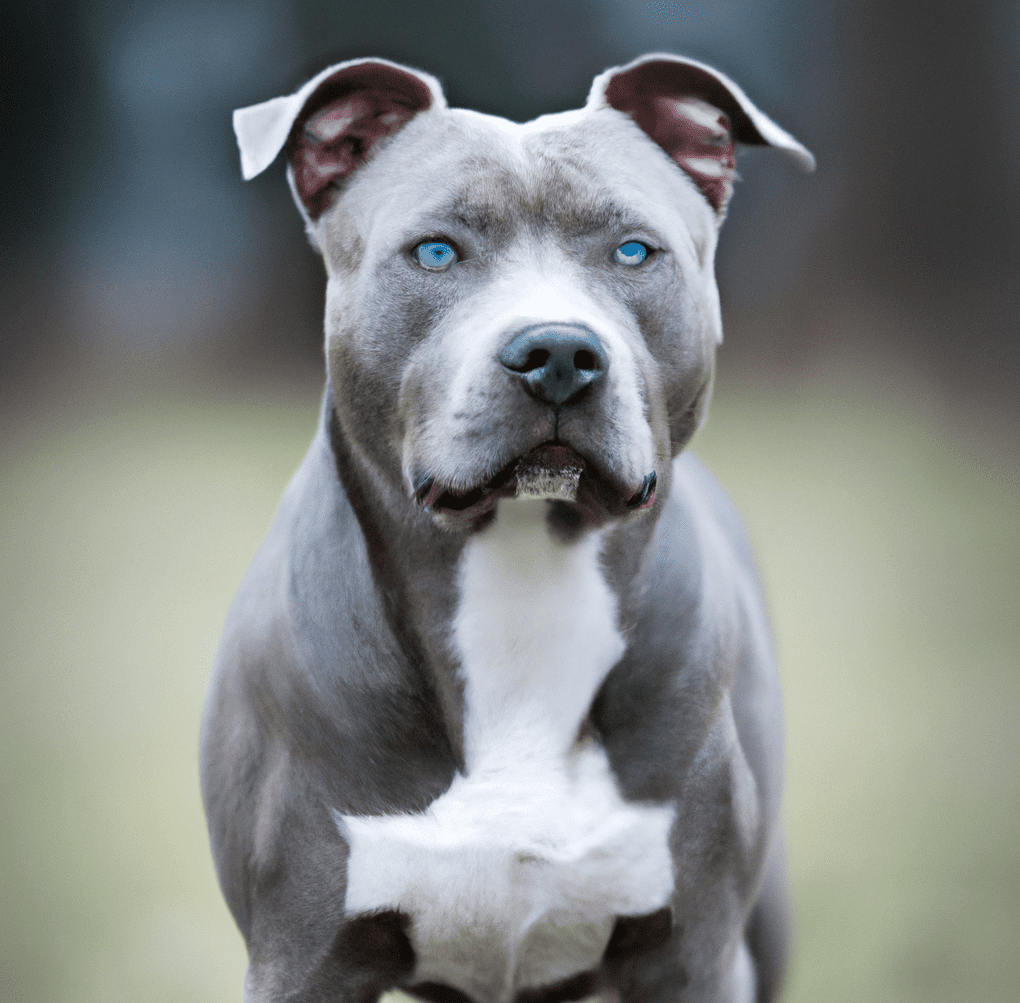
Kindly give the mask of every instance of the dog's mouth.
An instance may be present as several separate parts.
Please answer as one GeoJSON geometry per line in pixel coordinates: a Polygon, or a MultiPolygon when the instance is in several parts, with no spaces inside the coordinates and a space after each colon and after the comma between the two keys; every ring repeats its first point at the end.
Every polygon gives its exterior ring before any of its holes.
{"type": "Polygon", "coordinates": [[[631,512],[649,508],[655,503],[656,475],[654,471],[646,476],[636,491],[606,474],[572,448],[558,443],[544,443],[526,454],[516,457],[483,482],[463,490],[456,490],[427,475],[420,477],[415,486],[415,498],[418,504],[442,524],[452,528],[477,528],[491,517],[499,500],[506,498],[544,499],[552,503],[566,520],[593,527],[631,512]]]}

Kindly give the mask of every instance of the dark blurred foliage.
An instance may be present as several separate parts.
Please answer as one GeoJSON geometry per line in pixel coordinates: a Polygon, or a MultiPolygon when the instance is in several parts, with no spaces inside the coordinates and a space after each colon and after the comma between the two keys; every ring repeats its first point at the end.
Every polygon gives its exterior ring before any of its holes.
{"type": "Polygon", "coordinates": [[[1009,394],[1020,371],[1020,14],[1018,3],[961,4],[940,0],[924,4],[898,1],[853,3],[839,19],[839,60],[833,121],[827,132],[832,162],[820,168],[837,172],[837,189],[793,293],[787,297],[786,355],[798,355],[807,349],[806,341],[847,336],[873,339],[878,350],[886,338],[938,368],[943,376],[972,390],[988,386],[1009,394]]]}
{"type": "Polygon", "coordinates": [[[723,234],[719,262],[730,356],[770,374],[794,373],[819,358],[860,344],[879,360],[887,349],[967,390],[1008,395],[1020,373],[1020,101],[1020,5],[1015,0],[964,5],[941,0],[861,0],[857,3],[727,0],[709,5],[585,0],[492,4],[455,0],[429,5],[415,0],[369,3],[114,0],[96,4],[34,2],[7,6],[3,34],[3,197],[0,201],[0,365],[6,386],[28,374],[164,360],[243,371],[319,365],[323,277],[290,203],[280,164],[248,185],[241,183],[230,125],[230,109],[285,93],[332,60],[373,53],[420,66],[441,77],[451,103],[521,119],[582,104],[594,73],[647,51],[675,51],[699,57],[728,73],[768,112],[816,152],[820,170],[811,178],[765,151],[741,159],[742,183],[723,234]]]}

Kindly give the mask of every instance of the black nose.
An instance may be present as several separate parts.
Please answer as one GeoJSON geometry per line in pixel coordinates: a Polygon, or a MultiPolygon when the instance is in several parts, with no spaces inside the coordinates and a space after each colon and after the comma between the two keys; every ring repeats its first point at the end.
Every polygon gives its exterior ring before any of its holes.
{"type": "Polygon", "coordinates": [[[512,338],[498,354],[499,361],[507,369],[519,375],[529,393],[540,400],[556,406],[572,401],[589,387],[604,377],[609,365],[609,360],[596,335],[585,327],[578,325],[544,325],[525,329],[512,338]]]}

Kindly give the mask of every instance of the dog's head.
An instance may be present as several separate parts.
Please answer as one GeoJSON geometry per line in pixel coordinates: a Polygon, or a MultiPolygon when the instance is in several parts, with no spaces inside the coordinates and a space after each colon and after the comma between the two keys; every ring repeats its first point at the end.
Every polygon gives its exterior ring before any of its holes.
{"type": "Polygon", "coordinates": [[[245,178],[259,174],[286,147],[290,188],[327,270],[326,360],[340,430],[373,481],[393,498],[450,528],[478,528],[507,494],[547,497],[565,525],[594,525],[653,506],[674,457],[691,437],[707,404],[721,319],[713,266],[716,238],[735,182],[735,144],[772,145],[813,166],[809,152],[756,108],[734,83],[699,62],[656,54],[597,76],[585,107],[522,124],[447,106],[438,81],[426,74],[374,58],[332,66],[292,95],[234,112],[245,178]]]}

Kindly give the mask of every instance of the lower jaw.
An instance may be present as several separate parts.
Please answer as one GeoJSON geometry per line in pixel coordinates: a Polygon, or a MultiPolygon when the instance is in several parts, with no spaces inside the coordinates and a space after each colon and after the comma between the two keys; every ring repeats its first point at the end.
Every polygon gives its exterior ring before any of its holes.
{"type": "Polygon", "coordinates": [[[491,524],[496,517],[499,503],[516,499],[544,503],[548,528],[553,536],[566,540],[573,539],[587,531],[599,529],[611,521],[621,519],[635,511],[650,507],[654,500],[654,487],[650,492],[646,503],[629,507],[626,501],[616,496],[606,497],[606,493],[582,477],[578,481],[576,489],[570,498],[561,490],[563,485],[556,485],[552,495],[540,493],[532,483],[529,490],[517,491],[512,489],[488,494],[466,507],[452,508],[436,505],[429,510],[433,520],[442,528],[454,531],[476,532],[491,524]]]}
{"type": "Polygon", "coordinates": [[[563,542],[571,542],[588,531],[598,529],[609,521],[608,517],[601,517],[581,507],[577,503],[554,499],[537,499],[524,496],[512,496],[502,499],[495,499],[463,511],[435,510],[431,513],[433,521],[443,529],[455,532],[476,533],[491,525],[497,518],[500,501],[512,502],[519,497],[534,504],[543,502],[546,525],[550,535],[563,542]]]}
{"type": "Polygon", "coordinates": [[[602,475],[578,454],[568,447],[547,442],[506,466],[485,485],[461,494],[447,491],[431,482],[420,484],[415,494],[419,503],[441,527],[453,530],[475,531],[489,524],[495,516],[499,501],[512,498],[523,498],[547,502],[549,528],[560,534],[575,535],[587,529],[595,529],[609,521],[652,506],[655,499],[655,472],[648,475],[638,492],[628,497],[621,487],[602,475]]]}

